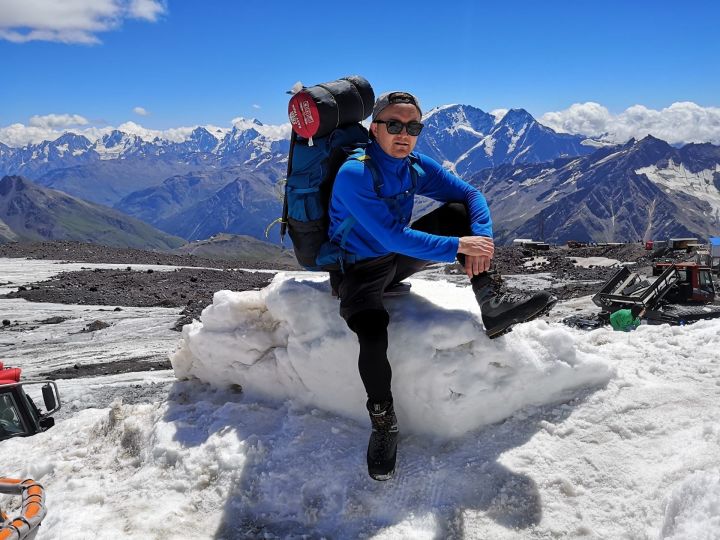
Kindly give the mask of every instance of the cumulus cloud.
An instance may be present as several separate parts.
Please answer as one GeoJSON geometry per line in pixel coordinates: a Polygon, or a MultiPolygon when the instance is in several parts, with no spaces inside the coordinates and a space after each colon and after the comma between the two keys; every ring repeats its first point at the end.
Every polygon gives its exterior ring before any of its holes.
{"type": "Polygon", "coordinates": [[[31,126],[27,126],[21,123],[15,123],[8,126],[0,128],[0,142],[10,147],[19,148],[31,143],[39,143],[45,140],[53,140],[60,136],[61,132],[51,129],[31,126]]]}
{"type": "Polygon", "coordinates": [[[165,139],[174,142],[181,142],[187,139],[195,127],[181,127],[162,130],[157,130],[146,128],[132,121],[129,121],[119,125],[116,129],[126,133],[137,135],[144,140],[151,141],[156,138],[165,139]]]}
{"type": "Polygon", "coordinates": [[[720,108],[712,107],[702,107],[692,102],[676,102],[666,108],[658,110],[648,108],[642,105],[635,105],[618,114],[613,114],[600,104],[592,102],[573,105],[564,111],[549,112],[539,117],[539,122],[559,132],[582,134],[594,137],[600,137],[611,142],[621,143],[633,138],[639,139],[651,135],[672,144],[711,142],[720,145],[720,108]]]}
{"type": "Polygon", "coordinates": [[[289,122],[284,124],[276,125],[264,125],[255,119],[247,119],[242,117],[238,117],[231,120],[232,125],[237,128],[243,130],[251,128],[269,139],[273,140],[288,139],[290,136],[291,130],[291,126],[289,122]]]}
{"type": "Polygon", "coordinates": [[[64,128],[81,125],[88,125],[88,120],[82,116],[75,114],[50,114],[46,115],[34,115],[29,120],[29,126],[49,129],[58,128],[64,128]]]}
{"type": "MultiPolygon", "coordinates": [[[[116,129],[128,133],[136,135],[147,141],[151,141],[157,137],[174,142],[181,142],[187,139],[195,127],[181,127],[162,130],[149,129],[131,121],[116,126],[92,126],[85,122],[65,125],[36,122],[34,126],[17,123],[4,127],[0,127],[0,142],[14,148],[19,148],[29,144],[35,144],[56,139],[66,132],[70,132],[87,137],[90,141],[94,141],[116,129]]],[[[47,115],[43,117],[32,117],[37,118],[57,117],[66,115],[47,115]]],[[[214,128],[216,133],[219,128],[214,128]]]]}
{"type": "Polygon", "coordinates": [[[254,104],[251,106],[255,109],[261,109],[261,106],[258,104],[254,104]]]}
{"type": "Polygon", "coordinates": [[[131,0],[130,4],[128,7],[128,12],[131,17],[146,20],[152,22],[156,21],[166,10],[164,3],[154,0],[131,0]]]}
{"type": "Polygon", "coordinates": [[[495,123],[499,122],[505,116],[509,109],[504,108],[500,108],[494,110],[489,113],[495,117],[495,123]]]}
{"type": "Polygon", "coordinates": [[[133,109],[133,112],[138,115],[142,116],[146,116],[149,114],[145,108],[141,107],[138,106],[133,109]]]}
{"type": "Polygon", "coordinates": [[[0,0],[0,39],[18,43],[33,41],[53,41],[67,43],[94,44],[101,42],[96,35],[119,27],[125,19],[140,19],[153,22],[166,12],[164,0],[0,0]]]}

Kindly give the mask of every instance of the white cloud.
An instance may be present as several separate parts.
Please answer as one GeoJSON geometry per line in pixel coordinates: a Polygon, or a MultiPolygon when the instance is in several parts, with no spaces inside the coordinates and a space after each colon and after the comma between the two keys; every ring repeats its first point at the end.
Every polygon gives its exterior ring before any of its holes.
{"type": "MultiPolygon", "coordinates": [[[[116,129],[126,133],[137,135],[144,140],[151,141],[158,137],[173,142],[181,142],[188,139],[193,130],[199,126],[184,126],[162,130],[147,128],[133,121],[128,121],[117,126],[91,126],[86,119],[78,115],[63,115],[52,114],[41,116],[34,116],[29,125],[17,123],[4,127],[0,126],[0,143],[16,148],[22,147],[30,143],[35,144],[45,141],[53,141],[68,131],[79,135],[83,135],[93,142],[116,129]]],[[[289,139],[290,135],[290,124],[272,125],[263,125],[254,120],[235,118],[230,124],[240,129],[254,128],[264,136],[271,140],[289,139]]],[[[207,124],[202,126],[220,140],[229,132],[230,128],[207,124]]]]}
{"type": "Polygon", "coordinates": [[[142,116],[146,116],[149,114],[145,108],[141,107],[138,106],[133,109],[133,112],[138,115],[142,116]]]}
{"type": "Polygon", "coordinates": [[[273,140],[288,139],[290,136],[291,130],[291,126],[289,122],[281,125],[268,125],[258,124],[255,119],[247,119],[242,117],[232,118],[231,124],[235,127],[242,130],[251,128],[269,139],[273,140]]]}
{"type": "Polygon", "coordinates": [[[253,104],[252,107],[255,109],[261,109],[261,106],[257,104],[253,104]]]}
{"type": "Polygon", "coordinates": [[[624,142],[631,138],[641,139],[649,134],[672,144],[696,142],[709,142],[720,145],[720,108],[712,107],[702,107],[692,102],[677,102],[660,110],[650,109],[642,105],[635,105],[618,114],[611,114],[608,109],[597,103],[589,102],[574,105],[562,111],[546,113],[539,118],[539,122],[560,132],[575,133],[596,137],[601,137],[612,142],[624,142]]]}
{"type": "Polygon", "coordinates": [[[30,118],[29,122],[29,126],[49,129],[58,128],[65,128],[73,126],[84,125],[88,125],[88,120],[82,116],[75,114],[50,114],[46,115],[35,115],[30,118]]]}
{"type": "MultiPolygon", "coordinates": [[[[622,143],[633,137],[639,139],[649,134],[673,144],[693,142],[709,142],[720,145],[720,108],[702,107],[692,102],[679,102],[660,110],[653,110],[641,105],[636,105],[619,114],[611,114],[607,108],[597,103],[572,104],[567,110],[546,113],[539,118],[539,122],[560,132],[581,134],[601,138],[609,142],[622,143]]],[[[55,139],[68,130],[86,136],[92,141],[115,129],[135,134],[150,142],[156,137],[176,142],[185,141],[196,126],[171,128],[163,130],[150,129],[131,121],[116,126],[91,126],[83,116],[72,114],[34,115],[27,125],[18,123],[0,128],[0,142],[13,147],[55,139]]],[[[252,128],[271,140],[288,139],[290,134],[290,124],[270,125],[259,124],[256,120],[238,117],[232,119],[231,125],[240,129],[252,128]]],[[[220,138],[230,130],[225,127],[205,125],[206,129],[220,138]]],[[[498,109],[491,112],[496,118],[504,115],[506,109],[498,109]]],[[[134,112],[141,115],[141,110],[148,114],[142,107],[135,107],[134,112]]]]}
{"type": "Polygon", "coordinates": [[[27,126],[21,123],[17,123],[4,127],[0,128],[0,142],[9,146],[17,148],[24,146],[29,143],[39,143],[45,140],[53,140],[60,136],[61,132],[52,129],[39,127],[27,126]]]}
{"type": "Polygon", "coordinates": [[[504,108],[500,108],[494,110],[489,113],[495,117],[495,123],[499,122],[505,116],[509,109],[504,108]]]}
{"type": "MultiPolygon", "coordinates": [[[[180,142],[187,139],[192,131],[197,126],[189,127],[181,127],[164,130],[155,130],[146,128],[134,122],[130,121],[116,126],[97,126],[75,127],[45,124],[27,125],[20,123],[13,124],[5,127],[0,127],[0,142],[14,148],[22,147],[30,143],[35,144],[45,141],[53,141],[68,131],[79,135],[83,135],[93,142],[115,129],[138,136],[147,141],[151,141],[157,137],[174,142],[180,142]]],[[[62,115],[46,115],[50,116],[64,116],[62,115]]],[[[88,125],[86,120],[82,125],[88,125]]]]}
{"type": "Polygon", "coordinates": [[[166,9],[164,3],[156,0],[131,0],[128,10],[131,17],[145,20],[155,22],[159,16],[165,13],[166,9]]]}
{"type": "Polygon", "coordinates": [[[151,141],[157,137],[174,142],[180,142],[187,139],[192,131],[196,127],[181,127],[164,130],[157,130],[146,128],[132,121],[129,121],[119,125],[116,129],[126,133],[137,135],[144,140],[151,141]]]}
{"type": "Polygon", "coordinates": [[[54,41],[68,43],[95,44],[101,42],[96,34],[118,28],[125,19],[142,19],[148,21],[156,21],[158,17],[166,12],[165,2],[158,0],[0,0],[0,39],[21,43],[32,41],[54,41]]]}

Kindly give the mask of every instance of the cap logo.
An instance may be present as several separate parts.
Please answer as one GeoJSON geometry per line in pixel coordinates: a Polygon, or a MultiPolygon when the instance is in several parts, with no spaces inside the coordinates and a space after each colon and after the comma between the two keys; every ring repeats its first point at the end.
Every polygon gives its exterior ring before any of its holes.
{"type": "Polygon", "coordinates": [[[416,99],[410,94],[403,92],[397,92],[391,93],[388,97],[388,103],[390,104],[405,103],[414,105],[418,106],[417,105],[416,99]]]}

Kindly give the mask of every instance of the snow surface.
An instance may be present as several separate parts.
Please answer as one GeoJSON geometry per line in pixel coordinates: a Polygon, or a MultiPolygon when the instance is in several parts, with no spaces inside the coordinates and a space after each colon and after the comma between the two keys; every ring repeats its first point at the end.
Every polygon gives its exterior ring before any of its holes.
{"type": "MultiPolygon", "coordinates": [[[[482,330],[478,306],[468,288],[442,282],[410,280],[416,293],[400,302],[389,302],[392,341],[387,354],[393,367],[395,408],[405,432],[444,436],[459,436],[484,425],[500,421],[527,406],[558,402],[568,399],[574,390],[606,383],[613,371],[600,357],[567,350],[566,330],[538,322],[527,325],[525,340],[488,340],[482,330]]],[[[178,378],[193,376],[217,386],[241,385],[248,395],[279,400],[290,398],[305,406],[315,407],[361,421],[366,418],[364,389],[356,372],[358,348],[355,337],[338,314],[338,303],[330,294],[326,278],[278,276],[263,290],[238,293],[229,291],[216,292],[212,306],[204,309],[201,320],[183,328],[183,348],[171,359],[178,378]]]]}
{"type": "MultiPolygon", "coordinates": [[[[339,318],[325,281],[300,272],[280,275],[264,291],[218,292],[212,306],[180,336],[169,329],[177,313],[167,308],[125,308],[118,313],[96,306],[65,306],[0,299],[0,310],[26,329],[0,332],[1,358],[33,375],[53,366],[73,365],[82,353],[101,363],[133,355],[172,355],[176,370],[57,381],[64,402],[55,427],[34,437],[0,442],[3,475],[35,478],[45,486],[49,511],[37,539],[194,538],[419,538],[526,539],[561,538],[708,539],[720,537],[720,442],[719,321],[702,321],[686,327],[642,326],[633,333],[614,333],[606,328],[586,332],[562,326],[560,317],[592,307],[588,297],[560,303],[549,318],[517,326],[512,333],[492,341],[483,336],[469,290],[442,280],[414,279],[411,295],[387,301],[392,315],[390,352],[401,432],[396,479],[382,483],[367,478],[364,461],[369,422],[362,414],[362,394],[354,362],[358,346],[339,318]],[[75,335],[83,320],[117,317],[108,329],[75,335]],[[57,313],[72,317],[59,325],[32,325],[57,313]]],[[[1,259],[0,282],[17,273],[26,261],[1,259]]],[[[5,511],[18,511],[7,496],[0,503],[5,511]]]]}
{"type": "Polygon", "coordinates": [[[568,257],[574,261],[575,266],[586,268],[595,267],[612,267],[621,265],[620,261],[611,258],[601,257],[568,257]]]}

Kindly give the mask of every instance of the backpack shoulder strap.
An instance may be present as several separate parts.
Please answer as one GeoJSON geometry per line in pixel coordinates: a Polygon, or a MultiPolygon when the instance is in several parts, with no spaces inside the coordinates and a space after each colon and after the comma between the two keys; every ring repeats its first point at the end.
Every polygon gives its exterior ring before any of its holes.
{"type": "Polygon", "coordinates": [[[361,147],[354,150],[348,157],[348,159],[353,159],[361,162],[370,170],[373,181],[374,190],[378,196],[381,196],[381,189],[384,184],[381,174],[376,164],[372,160],[370,156],[365,152],[365,148],[361,147]]]}
{"type": "Polygon", "coordinates": [[[422,168],[419,163],[419,158],[416,153],[412,153],[408,156],[410,161],[410,171],[414,188],[418,187],[417,186],[417,179],[426,175],[425,171],[422,168]]]}

